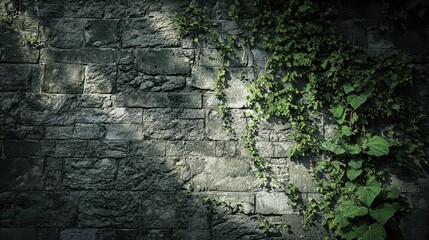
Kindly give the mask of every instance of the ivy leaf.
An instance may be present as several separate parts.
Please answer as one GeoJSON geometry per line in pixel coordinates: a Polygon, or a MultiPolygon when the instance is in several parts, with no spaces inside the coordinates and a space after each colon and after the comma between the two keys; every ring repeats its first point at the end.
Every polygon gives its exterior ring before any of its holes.
{"type": "Polygon", "coordinates": [[[389,186],[388,186],[386,190],[387,190],[387,199],[396,199],[400,196],[400,192],[399,191],[395,186],[391,185],[389,186]]]}
{"type": "Polygon", "coordinates": [[[347,97],[347,101],[352,107],[352,108],[356,110],[358,108],[364,103],[367,101],[367,96],[364,94],[359,95],[353,94],[352,94],[347,97]]]}
{"type": "Polygon", "coordinates": [[[423,8],[417,12],[417,14],[421,19],[425,14],[426,10],[427,9],[423,8]]]}
{"type": "Polygon", "coordinates": [[[353,135],[353,133],[350,127],[346,126],[342,126],[341,129],[341,131],[343,135],[348,137],[349,136],[353,135]]]}
{"type": "Polygon", "coordinates": [[[367,224],[365,224],[358,227],[354,226],[351,228],[346,229],[348,230],[342,230],[343,234],[340,236],[348,240],[350,240],[358,238],[362,236],[368,229],[369,228],[367,224]]]}
{"type": "Polygon", "coordinates": [[[389,152],[389,142],[383,138],[379,136],[373,136],[369,138],[366,143],[366,147],[369,149],[365,152],[368,154],[372,156],[381,157],[379,156],[387,155],[389,152]]]}
{"type": "Polygon", "coordinates": [[[388,203],[385,203],[378,206],[377,206],[375,210],[370,209],[370,214],[376,221],[382,225],[383,225],[395,214],[396,210],[396,209],[393,205],[388,203]]]}
{"type": "Polygon", "coordinates": [[[312,7],[308,5],[307,5],[303,5],[299,7],[299,11],[301,12],[305,12],[307,11],[312,7]]]}
{"type": "Polygon", "coordinates": [[[391,89],[395,88],[398,83],[398,76],[397,74],[393,74],[388,78],[384,78],[385,82],[390,89],[391,89]]]}
{"type": "Polygon", "coordinates": [[[342,228],[348,226],[350,223],[344,215],[339,211],[337,212],[335,212],[335,216],[334,220],[338,225],[339,228],[342,228]]]}
{"type": "Polygon", "coordinates": [[[379,195],[381,191],[381,187],[379,182],[375,181],[371,181],[369,185],[365,186],[359,186],[357,189],[356,194],[358,195],[358,199],[365,203],[368,207],[371,205],[375,198],[379,195]]]}
{"type": "Polygon", "coordinates": [[[334,143],[327,141],[326,141],[322,143],[321,147],[323,150],[327,150],[339,155],[345,153],[345,150],[338,145],[334,143]]]}
{"type": "Polygon", "coordinates": [[[356,184],[351,182],[348,182],[346,183],[344,188],[346,192],[354,192],[354,191],[357,187],[357,185],[356,184]]]}
{"type": "Polygon", "coordinates": [[[359,216],[363,216],[367,214],[368,213],[368,209],[364,206],[360,206],[355,204],[353,201],[349,200],[342,202],[339,206],[340,210],[345,217],[349,218],[353,218],[359,216]]]}
{"type": "Polygon", "coordinates": [[[354,154],[359,154],[361,151],[361,149],[359,145],[347,144],[344,145],[344,146],[347,151],[351,154],[356,155],[354,154]]]}
{"type": "Polygon", "coordinates": [[[378,223],[374,223],[368,227],[368,230],[363,234],[362,239],[363,240],[384,240],[386,237],[386,233],[384,227],[378,223]]]}
{"type": "Polygon", "coordinates": [[[357,161],[351,161],[347,164],[354,169],[360,169],[362,166],[363,161],[361,160],[357,161]]]}
{"type": "Polygon", "coordinates": [[[363,171],[362,170],[362,169],[351,169],[347,170],[347,174],[346,172],[348,178],[352,181],[356,179],[357,177],[361,175],[363,171]]]}
{"type": "Polygon", "coordinates": [[[343,87],[344,92],[347,94],[348,94],[354,90],[355,89],[355,85],[354,87],[350,82],[346,82],[343,87]]]}
{"type": "Polygon", "coordinates": [[[334,105],[332,109],[330,110],[334,117],[337,119],[341,118],[342,114],[343,116],[344,110],[343,106],[339,105],[334,105]]]}

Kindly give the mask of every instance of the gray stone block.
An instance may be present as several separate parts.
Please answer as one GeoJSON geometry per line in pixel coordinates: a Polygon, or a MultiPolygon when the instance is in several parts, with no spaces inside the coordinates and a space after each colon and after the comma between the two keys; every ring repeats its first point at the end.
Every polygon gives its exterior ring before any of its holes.
{"type": "Polygon", "coordinates": [[[183,109],[179,114],[179,118],[184,119],[204,119],[205,117],[205,113],[204,109],[183,109]]]}
{"type": "Polygon", "coordinates": [[[148,239],[165,240],[169,240],[173,238],[171,238],[172,230],[170,229],[157,229],[151,230],[147,229],[143,230],[129,229],[118,229],[116,232],[117,239],[126,240],[143,240],[148,239]]]}
{"type": "Polygon", "coordinates": [[[48,93],[56,93],[75,94],[79,94],[83,93],[84,76],[83,74],[84,70],[83,66],[74,64],[63,64],[53,63],[51,64],[44,64],[43,69],[43,84],[42,88],[43,92],[48,93]]]}
{"type": "Polygon", "coordinates": [[[78,48],[82,47],[83,43],[83,39],[84,21],[80,19],[68,19],[61,18],[57,19],[52,19],[46,22],[42,25],[42,29],[41,38],[42,42],[46,42],[52,47],[68,49],[74,48],[78,48]]]}
{"type": "Polygon", "coordinates": [[[279,215],[288,214],[294,214],[293,207],[287,204],[288,198],[285,194],[286,193],[276,192],[259,192],[257,193],[256,194],[256,212],[260,214],[268,214],[266,215],[273,214],[279,215]]]}
{"type": "Polygon", "coordinates": [[[15,240],[37,240],[41,239],[48,240],[57,240],[57,229],[53,228],[0,228],[0,239],[15,240]]]}
{"type": "Polygon", "coordinates": [[[168,156],[175,157],[198,156],[202,157],[209,156],[207,157],[214,156],[215,156],[215,142],[213,141],[168,141],[166,147],[166,155],[168,156]]]}
{"type": "Polygon", "coordinates": [[[96,109],[86,108],[76,113],[76,123],[101,123],[124,124],[138,124],[142,123],[142,109],[124,108],[114,108],[96,109]]]}
{"type": "Polygon", "coordinates": [[[170,107],[177,108],[201,108],[202,106],[202,94],[198,93],[179,93],[173,92],[175,93],[170,93],[168,94],[168,98],[170,101],[170,107]]]}
{"type": "Polygon", "coordinates": [[[217,79],[218,70],[219,69],[208,66],[202,65],[204,66],[194,66],[192,69],[192,73],[191,77],[186,85],[200,89],[209,90],[213,90],[216,79],[217,79]]]}
{"type": "Polygon", "coordinates": [[[116,78],[117,70],[115,65],[96,65],[90,64],[85,67],[85,76],[84,93],[113,93],[116,83],[116,78]]]}
{"type": "Polygon", "coordinates": [[[101,151],[99,155],[100,157],[107,158],[125,158],[128,154],[128,145],[129,145],[128,141],[102,141],[101,144],[101,151]]]}
{"type": "Polygon", "coordinates": [[[29,192],[19,194],[16,199],[16,203],[15,212],[16,210],[15,222],[16,226],[35,227],[66,227],[76,225],[78,196],[77,193],[57,192],[29,192]]]}
{"type": "Polygon", "coordinates": [[[158,157],[165,156],[166,150],[166,145],[165,141],[151,140],[145,140],[143,141],[131,142],[129,146],[130,146],[130,155],[133,156],[141,156],[145,157],[158,156],[158,157]]]}
{"type": "Polygon", "coordinates": [[[60,18],[64,17],[64,2],[47,0],[40,0],[42,1],[37,1],[35,6],[37,12],[37,16],[43,18],[60,18]]]}
{"type": "Polygon", "coordinates": [[[292,184],[296,185],[299,190],[303,192],[317,192],[317,188],[309,172],[311,170],[310,161],[306,159],[303,159],[298,162],[293,161],[289,160],[288,166],[290,174],[289,173],[290,177],[289,180],[292,184]]]}
{"type": "Polygon", "coordinates": [[[141,214],[141,194],[137,192],[125,191],[88,191],[83,193],[80,199],[77,220],[79,228],[104,227],[118,227],[127,226],[127,228],[136,228],[138,225],[141,214]]]}
{"type": "Polygon", "coordinates": [[[157,109],[143,109],[143,134],[145,138],[158,139],[182,139],[182,133],[180,127],[180,122],[177,117],[178,113],[178,110],[166,109],[161,108],[157,109]]]}
{"type": "Polygon", "coordinates": [[[102,18],[104,14],[104,10],[106,5],[108,1],[106,0],[89,1],[81,0],[70,0],[65,3],[64,12],[64,16],[66,17],[79,18],[102,18]]]}
{"type": "Polygon", "coordinates": [[[10,93],[2,92],[2,98],[0,98],[0,124],[3,125],[13,124],[15,125],[19,117],[20,113],[19,108],[20,104],[21,94],[19,93],[10,93]]]}
{"type": "Polygon", "coordinates": [[[114,189],[116,170],[117,172],[116,160],[108,159],[75,159],[71,158],[65,160],[64,167],[64,171],[63,186],[67,188],[74,189],[114,189]]]}
{"type": "Polygon", "coordinates": [[[119,31],[119,20],[108,20],[102,19],[104,20],[88,20],[85,26],[85,33],[84,31],[85,39],[85,45],[90,46],[98,47],[102,46],[109,45],[116,43],[120,40],[119,31]]]}
{"type": "Polygon", "coordinates": [[[144,18],[133,18],[125,20],[124,27],[122,34],[122,45],[125,47],[153,47],[157,46],[164,47],[172,47],[180,45],[178,38],[179,36],[177,31],[175,31],[175,27],[170,18],[159,12],[151,12],[149,16],[144,18]]]}
{"type": "Polygon", "coordinates": [[[145,93],[139,93],[133,92],[135,93],[125,93],[118,96],[117,103],[118,106],[133,107],[153,108],[154,107],[168,107],[169,105],[169,100],[167,97],[167,93],[159,93],[155,92],[145,93]]]}
{"type": "Polygon", "coordinates": [[[102,64],[115,63],[116,60],[115,55],[115,50],[106,48],[90,48],[68,49],[58,49],[48,48],[46,49],[42,49],[40,55],[40,61],[45,62],[60,62],[64,63],[87,64],[91,63],[96,64],[102,64]]]}
{"type": "Polygon", "coordinates": [[[258,226],[261,222],[259,220],[250,218],[248,216],[238,215],[227,215],[219,214],[214,216],[213,220],[212,237],[214,239],[230,240],[243,239],[267,239],[266,235],[260,231],[258,226]]]}
{"type": "Polygon", "coordinates": [[[108,108],[113,106],[112,98],[113,96],[109,94],[104,95],[96,94],[87,94],[83,95],[78,95],[77,98],[77,103],[80,108],[108,108]]]}
{"type": "Polygon", "coordinates": [[[46,127],[45,136],[46,139],[68,139],[72,137],[73,133],[73,126],[57,126],[53,127],[46,127]]]}
{"type": "Polygon", "coordinates": [[[188,75],[190,72],[190,64],[176,51],[171,50],[167,49],[161,49],[157,50],[140,50],[135,53],[136,57],[135,61],[136,65],[135,67],[137,71],[143,72],[147,74],[154,74],[177,75],[188,75]]]}
{"type": "Polygon", "coordinates": [[[9,226],[13,226],[12,224],[14,220],[15,212],[14,206],[16,195],[16,193],[12,192],[11,192],[4,191],[0,192],[0,222],[1,226],[5,227],[9,226]]]}
{"type": "Polygon", "coordinates": [[[37,80],[38,74],[41,70],[37,67],[32,65],[2,64],[0,67],[0,78],[2,81],[0,84],[0,91],[22,91],[31,90],[32,88],[33,81],[37,80]]]}
{"type": "Polygon", "coordinates": [[[3,190],[7,189],[12,190],[41,190],[43,187],[42,175],[43,163],[43,159],[31,158],[29,159],[3,159],[0,162],[0,189],[3,190]]]}
{"type": "Polygon", "coordinates": [[[222,129],[222,120],[217,110],[212,109],[207,111],[206,124],[206,133],[208,138],[212,140],[237,140],[244,132],[246,126],[246,122],[245,113],[243,110],[230,109],[229,112],[230,116],[226,117],[231,121],[233,132],[228,131],[222,129]]]}
{"type": "Polygon", "coordinates": [[[64,160],[60,158],[45,158],[44,161],[43,172],[43,176],[44,186],[45,190],[58,190],[62,188],[63,168],[64,164],[64,160]]]}
{"type": "Polygon", "coordinates": [[[65,229],[61,231],[60,230],[59,239],[62,240],[97,240],[97,229],[65,229]]]}
{"type": "Polygon", "coordinates": [[[161,91],[169,91],[181,89],[185,88],[186,82],[186,77],[182,76],[172,76],[158,75],[154,76],[145,74],[137,71],[131,70],[128,68],[123,68],[119,70],[118,83],[118,90],[125,92],[148,91],[154,92],[161,91]]]}
{"type": "Polygon", "coordinates": [[[0,50],[0,62],[9,63],[38,63],[39,54],[39,50],[34,48],[29,48],[24,48],[4,49],[0,50]]]}
{"type": "Polygon", "coordinates": [[[148,9],[148,5],[147,0],[136,0],[132,1],[124,0],[117,0],[119,1],[108,2],[110,3],[105,6],[105,17],[108,18],[140,18],[144,17],[147,13],[148,9]]]}
{"type": "Polygon", "coordinates": [[[76,124],[73,130],[72,134],[73,138],[82,139],[89,139],[87,140],[94,139],[100,139],[105,135],[106,131],[106,127],[102,125],[94,124],[76,124]]]}
{"type": "Polygon", "coordinates": [[[52,153],[54,146],[54,142],[50,141],[30,140],[5,140],[3,143],[3,153],[6,158],[26,158],[34,156],[48,156],[52,153]]]}
{"type": "Polygon", "coordinates": [[[158,157],[135,157],[122,160],[119,163],[116,188],[119,190],[131,190],[154,191],[168,191],[173,192],[180,189],[181,185],[177,175],[175,173],[175,169],[168,163],[166,158],[158,157]]]}
{"type": "Polygon", "coordinates": [[[97,157],[100,152],[100,142],[99,142],[95,140],[86,141],[78,140],[66,140],[62,141],[57,141],[55,147],[55,149],[53,155],[55,157],[70,157],[74,158],[87,157],[97,157]]]}
{"type": "Polygon", "coordinates": [[[213,198],[219,201],[227,202],[225,203],[229,204],[229,206],[233,208],[233,211],[241,211],[246,214],[255,214],[255,194],[253,193],[237,192],[209,192],[207,193],[202,193],[203,196],[213,198]]]}
{"type": "Polygon", "coordinates": [[[104,137],[108,140],[126,140],[130,141],[135,140],[139,140],[143,139],[142,130],[142,125],[138,124],[108,124],[110,125],[106,125],[106,137],[104,137]]]}

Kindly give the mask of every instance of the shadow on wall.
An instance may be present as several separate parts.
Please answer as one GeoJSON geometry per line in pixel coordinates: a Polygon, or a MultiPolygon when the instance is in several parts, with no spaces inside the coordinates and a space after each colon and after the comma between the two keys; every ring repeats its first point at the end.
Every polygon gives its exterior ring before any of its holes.
{"type": "Polygon", "coordinates": [[[203,191],[201,195],[215,195],[225,199],[248,201],[248,214],[255,213],[252,180],[247,176],[251,167],[241,158],[225,157],[215,149],[220,143],[208,140],[205,135],[205,111],[202,107],[202,91],[194,91],[188,84],[194,49],[182,50],[169,18],[173,12],[188,3],[173,4],[160,1],[48,1],[31,1],[23,0],[15,3],[20,13],[11,26],[1,22],[0,109],[0,239],[250,239],[263,238],[257,230],[257,222],[244,215],[211,214],[200,199],[187,196],[182,190],[185,185],[192,184],[201,190],[221,190],[234,181],[242,184],[237,193],[203,191]],[[18,30],[37,33],[40,41],[36,47],[20,43],[18,30]],[[227,167],[237,167],[239,172],[228,172],[227,167]],[[216,172],[216,167],[226,171],[216,172]],[[207,173],[207,179],[199,176],[207,173]]]}

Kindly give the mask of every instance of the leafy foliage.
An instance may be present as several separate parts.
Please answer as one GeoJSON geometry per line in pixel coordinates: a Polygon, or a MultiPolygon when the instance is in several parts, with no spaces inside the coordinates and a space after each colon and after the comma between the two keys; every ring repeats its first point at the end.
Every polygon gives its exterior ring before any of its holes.
{"type": "MultiPolygon", "coordinates": [[[[319,219],[335,237],[343,239],[386,239],[387,221],[398,221],[397,215],[406,208],[397,189],[386,181],[383,166],[388,162],[413,170],[427,163],[426,142],[419,129],[422,121],[426,119],[425,112],[417,100],[409,96],[409,90],[427,77],[426,72],[417,65],[412,63],[406,55],[391,51],[373,54],[340,38],[337,34],[333,22],[339,11],[339,2],[334,0],[328,1],[298,0],[291,1],[271,0],[258,0],[253,5],[253,17],[250,24],[242,24],[243,31],[237,35],[225,32],[210,20],[204,7],[200,10],[190,7],[191,13],[179,18],[179,28],[185,36],[191,36],[195,42],[205,41],[217,43],[224,61],[216,82],[215,93],[220,100],[219,110],[222,116],[227,116],[223,91],[229,64],[225,56],[234,48],[259,46],[269,53],[266,69],[259,70],[258,76],[248,87],[249,92],[248,101],[252,111],[247,114],[248,125],[242,139],[257,170],[257,175],[265,185],[282,189],[288,196],[291,204],[304,214],[304,225],[310,225],[319,219]],[[274,117],[286,120],[291,126],[290,138],[295,144],[289,149],[286,157],[298,160],[303,156],[314,156],[312,174],[322,198],[304,200],[296,186],[272,174],[270,164],[259,155],[255,139],[260,121],[274,117]],[[333,134],[326,134],[323,124],[332,128],[333,134]]],[[[232,1],[228,10],[228,16],[238,22],[240,5],[238,1],[232,1]]],[[[268,225],[262,224],[264,229],[273,230],[268,225]]],[[[230,126],[225,119],[224,126],[230,126]]]]}

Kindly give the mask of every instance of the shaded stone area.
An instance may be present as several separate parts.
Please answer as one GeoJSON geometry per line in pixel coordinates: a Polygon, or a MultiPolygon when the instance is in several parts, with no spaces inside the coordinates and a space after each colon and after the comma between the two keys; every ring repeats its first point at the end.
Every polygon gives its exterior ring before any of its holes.
{"type": "MultiPolygon", "coordinates": [[[[213,91],[218,69],[221,65],[219,51],[211,47],[197,48],[187,40],[180,42],[172,20],[176,12],[182,11],[190,1],[150,0],[98,0],[90,1],[78,0],[60,1],[43,0],[39,1],[19,1],[17,7],[21,14],[11,25],[0,24],[0,239],[15,240],[51,239],[60,240],[220,239],[316,239],[326,232],[321,228],[301,229],[301,218],[289,204],[284,192],[261,188],[254,174],[254,168],[247,158],[248,154],[239,139],[246,125],[245,115],[249,110],[246,104],[247,83],[256,78],[256,73],[265,67],[267,53],[261,49],[235,49],[227,56],[230,62],[225,92],[235,134],[223,131],[213,91]],[[268,235],[259,231],[260,215],[275,222],[283,221],[292,225],[293,236],[284,231],[268,235]],[[208,197],[231,203],[233,211],[221,208],[213,212],[203,202],[208,197]],[[35,33],[39,42],[33,47],[19,40],[20,31],[35,33]],[[193,189],[196,196],[187,196],[185,189],[193,189]],[[238,206],[242,206],[242,212],[237,213],[238,206]]],[[[308,172],[312,165],[311,159],[297,163],[285,157],[291,143],[288,135],[289,125],[274,119],[267,123],[261,123],[257,145],[260,154],[271,163],[275,174],[294,183],[306,194],[314,194],[316,189],[308,172]]],[[[428,179],[391,178],[408,195],[416,210],[411,220],[402,222],[407,239],[425,239],[428,216],[428,179]]],[[[362,28],[351,7],[338,23],[341,33],[372,49],[398,47],[394,42],[388,44],[388,39],[362,28]]],[[[219,14],[221,24],[228,31],[237,31],[237,23],[219,14]]],[[[221,2],[209,1],[214,6],[222,7],[221,2]]]]}

